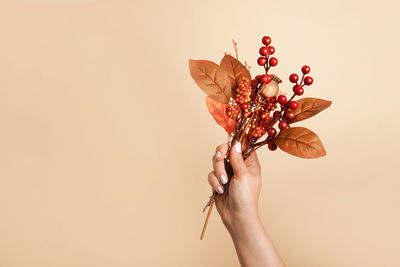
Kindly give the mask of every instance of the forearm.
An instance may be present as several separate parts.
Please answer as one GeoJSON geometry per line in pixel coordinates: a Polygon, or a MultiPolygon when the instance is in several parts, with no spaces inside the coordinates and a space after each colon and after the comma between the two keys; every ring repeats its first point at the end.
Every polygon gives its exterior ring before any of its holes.
{"type": "Polygon", "coordinates": [[[253,216],[239,217],[238,216],[228,229],[234,243],[241,266],[246,267],[283,267],[284,263],[283,262],[273,245],[258,215],[253,216]]]}

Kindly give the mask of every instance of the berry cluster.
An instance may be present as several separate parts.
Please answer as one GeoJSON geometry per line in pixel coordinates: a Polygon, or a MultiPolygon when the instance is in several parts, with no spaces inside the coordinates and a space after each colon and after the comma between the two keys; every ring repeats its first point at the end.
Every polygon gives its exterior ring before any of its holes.
{"type": "Polygon", "coordinates": [[[241,117],[243,110],[243,116],[248,117],[252,114],[249,110],[250,106],[249,103],[251,100],[252,89],[251,85],[249,81],[245,79],[241,80],[243,81],[240,81],[236,90],[236,93],[234,101],[230,103],[228,108],[227,109],[227,113],[229,117],[236,120],[241,117]]]}
{"type": "Polygon", "coordinates": [[[304,93],[304,86],[310,86],[313,82],[313,78],[307,75],[310,71],[310,66],[304,66],[301,68],[302,74],[301,80],[297,74],[291,74],[289,77],[290,82],[294,83],[293,90],[293,94],[289,99],[283,94],[278,95],[279,91],[279,84],[282,81],[276,76],[268,73],[270,69],[278,64],[278,59],[271,56],[275,53],[275,49],[271,44],[271,38],[265,35],[262,39],[263,46],[259,50],[260,56],[256,62],[265,69],[265,74],[258,75],[250,82],[246,80],[241,81],[237,89],[235,98],[231,100],[227,112],[228,116],[236,120],[238,127],[237,132],[233,134],[235,140],[236,137],[240,143],[245,135],[250,143],[249,148],[258,148],[267,143],[269,149],[273,151],[278,148],[274,141],[278,131],[290,128],[289,122],[295,118],[295,111],[298,107],[298,103],[292,99],[304,93]],[[257,143],[260,138],[267,134],[266,139],[257,143]],[[273,128],[276,123],[277,129],[273,128]],[[279,110],[276,109],[280,106],[279,110]]]}
{"type": "Polygon", "coordinates": [[[244,104],[250,102],[250,95],[252,90],[251,89],[249,81],[248,82],[245,78],[244,80],[240,81],[236,90],[236,95],[235,102],[239,104],[244,104]]]}
{"type": "Polygon", "coordinates": [[[275,66],[279,63],[278,62],[277,58],[273,57],[269,57],[275,53],[275,48],[269,44],[271,44],[271,38],[267,36],[262,37],[262,42],[264,45],[259,50],[261,57],[259,57],[257,61],[258,65],[263,66],[266,70],[267,73],[268,71],[268,70],[271,66],[275,66]]]}
{"type": "Polygon", "coordinates": [[[289,77],[290,82],[295,83],[295,84],[293,87],[293,91],[295,94],[296,95],[300,96],[304,93],[304,89],[303,87],[304,85],[308,86],[312,84],[313,82],[313,78],[310,76],[304,76],[310,72],[310,67],[306,65],[304,66],[303,66],[301,70],[303,74],[302,79],[301,77],[300,83],[298,82],[299,78],[299,76],[298,75],[293,73],[289,77]]]}
{"type": "Polygon", "coordinates": [[[241,109],[239,105],[236,105],[230,104],[228,108],[227,109],[227,114],[229,118],[235,119],[235,120],[239,118],[241,114],[241,109]]]}
{"type": "Polygon", "coordinates": [[[299,96],[304,93],[304,86],[310,86],[313,82],[313,78],[310,76],[304,76],[310,72],[310,66],[304,65],[301,70],[303,75],[299,83],[299,76],[294,73],[289,76],[289,81],[296,84],[293,87],[293,91],[294,95],[291,98],[289,102],[284,94],[278,97],[278,101],[281,106],[281,112],[276,116],[282,116],[278,125],[280,130],[286,129],[290,127],[288,123],[289,121],[294,119],[295,115],[293,111],[298,108],[298,103],[292,100],[296,95],[299,96]]]}
{"type": "Polygon", "coordinates": [[[274,95],[274,97],[268,97],[264,99],[260,105],[259,109],[255,112],[257,112],[257,116],[254,117],[251,123],[251,129],[252,129],[247,136],[250,142],[253,138],[259,138],[266,134],[269,128],[268,128],[271,121],[272,121],[273,117],[270,115],[272,111],[276,109],[277,105],[277,99],[274,95]]]}

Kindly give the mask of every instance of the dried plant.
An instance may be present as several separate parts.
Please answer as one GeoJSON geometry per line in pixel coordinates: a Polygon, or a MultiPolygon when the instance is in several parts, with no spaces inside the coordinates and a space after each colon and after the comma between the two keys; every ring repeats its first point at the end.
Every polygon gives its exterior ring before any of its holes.
{"type": "MultiPolygon", "coordinates": [[[[303,127],[291,127],[291,124],[307,119],[317,114],[331,105],[331,101],[315,98],[304,98],[294,101],[294,97],[303,95],[305,86],[310,86],[313,82],[313,78],[308,75],[311,68],[305,65],[301,69],[302,74],[301,78],[296,74],[290,74],[289,81],[294,84],[292,96],[288,99],[284,93],[279,94],[279,86],[283,81],[274,74],[269,74],[270,69],[278,64],[278,59],[272,56],[275,52],[275,48],[271,45],[271,38],[265,35],[262,39],[263,46],[259,50],[260,56],[256,62],[264,68],[265,74],[255,76],[252,80],[247,63],[243,65],[238,59],[238,52],[237,43],[233,41],[236,58],[226,53],[219,64],[206,60],[189,60],[189,65],[191,76],[200,88],[207,94],[206,101],[207,108],[214,119],[228,134],[228,155],[233,145],[237,142],[241,142],[244,148],[242,154],[244,159],[248,157],[250,153],[266,145],[270,151],[275,151],[278,147],[283,151],[298,157],[309,159],[325,156],[326,152],[320,138],[312,131],[303,127]]],[[[203,211],[210,207],[201,235],[203,239],[205,231],[217,192],[214,191],[203,211]]],[[[233,175],[233,171],[228,156],[225,160],[225,168],[230,179],[233,175]]],[[[228,182],[225,186],[229,186],[228,182]]]]}

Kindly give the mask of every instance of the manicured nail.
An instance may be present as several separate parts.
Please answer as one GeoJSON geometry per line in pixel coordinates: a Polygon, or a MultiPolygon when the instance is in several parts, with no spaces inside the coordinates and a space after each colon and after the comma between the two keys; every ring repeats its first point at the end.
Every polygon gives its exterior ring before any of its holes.
{"type": "Polygon", "coordinates": [[[221,176],[220,174],[220,179],[223,184],[226,184],[228,181],[226,177],[224,177],[226,176],[222,174],[221,176]]]}
{"type": "Polygon", "coordinates": [[[221,154],[221,152],[219,151],[217,151],[215,156],[217,159],[220,158],[221,154]]]}
{"type": "Polygon", "coordinates": [[[224,194],[222,193],[224,192],[222,186],[218,186],[218,191],[220,194],[224,194]]]}
{"type": "Polygon", "coordinates": [[[239,142],[238,141],[235,145],[235,149],[237,153],[241,153],[241,143],[239,142]]]}

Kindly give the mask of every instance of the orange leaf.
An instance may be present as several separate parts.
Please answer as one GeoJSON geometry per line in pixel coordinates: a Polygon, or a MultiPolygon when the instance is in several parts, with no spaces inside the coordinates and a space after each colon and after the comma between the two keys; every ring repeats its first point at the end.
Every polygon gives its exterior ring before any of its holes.
{"type": "Polygon", "coordinates": [[[295,117],[294,119],[289,121],[289,123],[292,123],[304,120],[313,116],[314,116],[331,105],[332,102],[326,100],[314,98],[303,98],[296,101],[298,104],[298,108],[294,111],[295,117]]]}
{"type": "Polygon", "coordinates": [[[309,129],[301,127],[293,127],[295,128],[290,128],[280,131],[275,140],[276,145],[282,150],[286,152],[295,156],[308,159],[321,157],[326,155],[326,152],[324,148],[322,143],[317,135],[309,129]]]}
{"type": "Polygon", "coordinates": [[[208,96],[206,98],[206,102],[207,108],[210,113],[216,122],[225,129],[228,134],[230,134],[234,129],[236,122],[232,119],[228,117],[227,112],[227,108],[229,105],[225,103],[217,101],[212,98],[208,96]]]}
{"type": "Polygon", "coordinates": [[[221,61],[220,66],[225,70],[229,77],[232,88],[234,90],[236,89],[238,84],[241,80],[245,78],[249,81],[251,80],[251,76],[247,68],[239,61],[235,58],[230,55],[225,55],[221,61]]]}
{"type": "Polygon", "coordinates": [[[229,102],[230,97],[232,97],[232,93],[230,81],[225,71],[219,66],[215,63],[210,61],[204,60],[189,60],[189,66],[191,75],[194,80],[197,84],[207,95],[216,100],[227,103],[229,102]]]}

